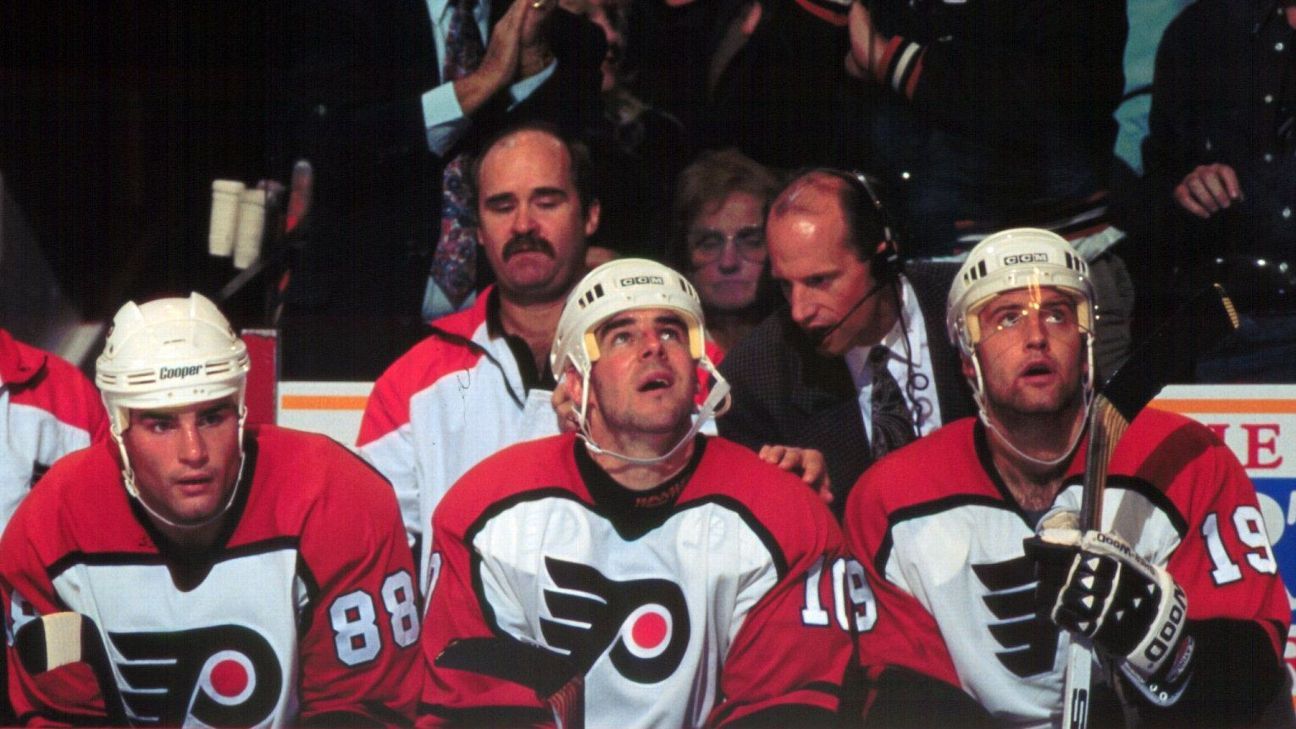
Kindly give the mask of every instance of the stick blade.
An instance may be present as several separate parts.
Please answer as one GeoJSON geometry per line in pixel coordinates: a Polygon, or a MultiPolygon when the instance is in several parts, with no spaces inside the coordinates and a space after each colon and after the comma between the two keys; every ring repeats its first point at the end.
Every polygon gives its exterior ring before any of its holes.
{"type": "Polygon", "coordinates": [[[1198,293],[1176,311],[1172,318],[1130,356],[1128,360],[1107,380],[1100,390],[1100,395],[1114,406],[1129,423],[1169,382],[1191,382],[1196,354],[1213,347],[1239,326],[1239,317],[1233,304],[1221,284],[1213,284],[1198,293]]]}

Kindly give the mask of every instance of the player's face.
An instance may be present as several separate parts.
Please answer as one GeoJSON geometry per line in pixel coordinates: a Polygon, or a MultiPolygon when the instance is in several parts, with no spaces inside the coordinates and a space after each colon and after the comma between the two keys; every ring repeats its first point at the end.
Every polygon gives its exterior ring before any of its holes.
{"type": "Polygon", "coordinates": [[[563,297],[584,269],[586,239],[597,227],[599,210],[596,202],[583,211],[574,180],[572,162],[562,141],[544,132],[528,130],[504,138],[490,148],[481,162],[478,179],[479,238],[503,294],[517,301],[551,301],[563,297]]]}
{"type": "Polygon", "coordinates": [[[771,215],[766,228],[772,274],[789,302],[792,320],[816,342],[816,349],[825,356],[840,356],[855,346],[877,342],[894,323],[886,295],[875,295],[851,311],[875,287],[870,263],[861,259],[848,241],[847,229],[836,190],[815,185],[800,192],[802,202],[816,196],[820,205],[812,212],[793,211],[782,215],[771,215]]]}
{"type": "Polygon", "coordinates": [[[225,506],[238,476],[241,455],[238,440],[238,416],[236,398],[232,397],[169,409],[130,411],[130,426],[122,436],[142,499],[157,513],[178,525],[197,525],[217,515],[225,506]]]}
{"type": "Polygon", "coordinates": [[[686,234],[690,259],[691,277],[702,301],[707,307],[722,311],[736,311],[752,305],[756,299],[758,285],[767,256],[763,226],[763,202],[753,194],[735,191],[719,202],[709,206],[693,222],[686,234]]]}
{"type": "MultiPolygon", "coordinates": [[[[985,305],[977,314],[981,331],[981,340],[977,347],[987,400],[998,413],[1035,414],[1060,413],[1079,405],[1081,398],[1081,379],[1084,373],[1083,354],[1083,334],[1079,325],[1075,302],[1070,296],[1052,288],[1025,288],[1002,293],[985,305]]],[[[965,375],[974,376],[969,363],[964,362],[965,375]]]]}
{"type": "Polygon", "coordinates": [[[590,370],[591,381],[589,406],[591,434],[600,442],[623,443],[640,437],[669,436],[673,440],[689,430],[697,379],[695,364],[689,350],[687,325],[678,313],[666,308],[631,310],[615,316],[595,330],[600,354],[590,370]]]}

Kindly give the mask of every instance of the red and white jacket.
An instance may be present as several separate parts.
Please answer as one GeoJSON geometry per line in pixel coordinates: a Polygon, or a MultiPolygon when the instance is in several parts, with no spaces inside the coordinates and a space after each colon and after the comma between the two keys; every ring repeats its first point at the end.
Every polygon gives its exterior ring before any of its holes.
{"type": "Polygon", "coordinates": [[[431,537],[424,533],[437,504],[451,485],[470,468],[507,445],[559,432],[559,423],[550,401],[552,390],[526,383],[518,362],[506,338],[491,331],[487,314],[490,303],[497,295],[493,287],[482,293],[471,308],[434,321],[431,335],[394,362],[376,382],[366,406],[357,442],[360,453],[393,484],[411,543],[419,545],[418,562],[424,573],[419,585],[425,589],[431,537]]]}
{"type": "Polygon", "coordinates": [[[14,340],[8,332],[0,328],[0,532],[4,528],[18,505],[45,471],[63,456],[108,436],[108,422],[99,393],[81,372],[61,358],[14,340]]]}

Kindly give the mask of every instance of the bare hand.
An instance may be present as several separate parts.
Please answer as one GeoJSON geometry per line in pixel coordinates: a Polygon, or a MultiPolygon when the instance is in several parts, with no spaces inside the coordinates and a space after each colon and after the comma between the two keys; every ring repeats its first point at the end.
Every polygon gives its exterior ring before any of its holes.
{"type": "Polygon", "coordinates": [[[553,59],[549,46],[548,35],[545,29],[549,18],[554,8],[558,6],[557,0],[531,0],[527,11],[523,19],[520,38],[521,50],[518,78],[526,78],[541,72],[553,59]]]}
{"type": "Polygon", "coordinates": [[[816,490],[825,504],[830,504],[833,500],[830,479],[822,453],[816,449],[791,447],[780,445],[764,445],[757,455],[766,462],[775,465],[781,469],[799,475],[804,482],[816,490]]]}
{"type": "Polygon", "coordinates": [[[555,388],[551,397],[551,404],[558,418],[560,432],[575,432],[580,428],[573,400],[567,389],[560,385],[555,388]]]}
{"type": "Polygon", "coordinates": [[[880,65],[887,41],[873,26],[870,12],[861,0],[856,0],[851,7],[848,20],[848,27],[850,38],[850,48],[845,60],[846,72],[855,77],[871,81],[877,79],[877,69],[880,65]]]}
{"type": "Polygon", "coordinates": [[[1174,189],[1174,198],[1179,205],[1192,214],[1202,219],[1207,219],[1221,210],[1229,208],[1233,201],[1242,199],[1242,195],[1237,176],[1232,167],[1226,164],[1218,163],[1199,166],[1189,173],[1174,189]]]}

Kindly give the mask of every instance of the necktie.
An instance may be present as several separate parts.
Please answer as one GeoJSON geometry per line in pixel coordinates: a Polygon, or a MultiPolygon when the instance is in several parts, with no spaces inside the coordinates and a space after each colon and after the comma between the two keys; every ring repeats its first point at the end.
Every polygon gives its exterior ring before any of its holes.
{"type": "MultiPolygon", "coordinates": [[[[443,302],[425,301],[424,310],[432,318],[459,308],[473,290],[477,263],[477,239],[464,180],[465,157],[461,154],[453,158],[443,171],[440,237],[433,258],[430,276],[443,295],[443,302]]],[[[447,30],[443,81],[454,81],[476,70],[484,55],[483,39],[472,13],[477,0],[461,0],[455,5],[447,30]]]]}
{"type": "Polygon", "coordinates": [[[446,44],[446,54],[441,81],[446,82],[457,80],[476,70],[482,59],[485,51],[482,35],[473,15],[476,0],[459,0],[455,5],[447,27],[446,44]]]}
{"type": "Polygon", "coordinates": [[[878,345],[871,350],[868,361],[872,372],[872,382],[871,410],[872,428],[871,449],[875,460],[914,440],[916,436],[912,416],[899,385],[886,366],[891,352],[886,346],[878,345]]]}

